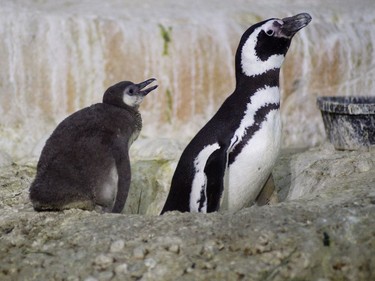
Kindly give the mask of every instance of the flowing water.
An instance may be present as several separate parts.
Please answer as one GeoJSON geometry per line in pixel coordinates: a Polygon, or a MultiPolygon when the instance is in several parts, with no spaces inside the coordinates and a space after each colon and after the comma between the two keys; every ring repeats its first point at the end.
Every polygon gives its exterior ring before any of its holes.
{"type": "Polygon", "coordinates": [[[216,0],[198,1],[148,0],[144,1],[116,0],[106,1],[0,0],[0,149],[16,158],[38,155],[45,139],[62,119],[76,110],[100,101],[106,88],[122,79],[139,82],[151,77],[158,78],[159,89],[148,96],[141,108],[144,123],[142,137],[163,137],[178,138],[187,142],[215,112],[234,86],[234,54],[241,35],[252,24],[267,18],[289,16],[301,12],[309,12],[313,18],[311,24],[297,34],[284,63],[281,76],[282,94],[282,112],[284,131],[283,146],[313,146],[325,140],[323,125],[316,104],[317,95],[375,95],[375,0],[315,1],[292,0],[278,1],[260,1],[250,0],[222,1],[216,0]]]}

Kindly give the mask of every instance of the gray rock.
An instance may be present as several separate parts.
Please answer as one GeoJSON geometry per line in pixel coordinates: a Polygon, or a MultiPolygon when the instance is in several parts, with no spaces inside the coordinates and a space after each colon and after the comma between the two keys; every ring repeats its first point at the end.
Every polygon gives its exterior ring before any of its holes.
{"type": "Polygon", "coordinates": [[[180,246],[176,244],[174,244],[168,247],[168,251],[175,253],[176,253],[178,254],[180,250],[180,246]]]}
{"type": "Polygon", "coordinates": [[[147,253],[147,251],[145,247],[141,245],[141,246],[136,247],[133,251],[133,255],[135,259],[144,259],[147,253]]]}
{"type": "Polygon", "coordinates": [[[114,261],[113,257],[103,254],[99,254],[95,259],[94,265],[100,270],[103,270],[109,267],[114,261]]]}
{"type": "Polygon", "coordinates": [[[169,191],[170,182],[179,157],[183,147],[177,142],[165,139],[158,139],[153,141],[143,139],[135,142],[131,148],[132,180],[127,201],[123,213],[128,214],[135,214],[156,215],[160,214],[169,191]]]}
{"type": "Polygon", "coordinates": [[[84,281],[98,281],[98,279],[94,277],[90,276],[86,278],[85,277],[84,281]]]}
{"type": "Polygon", "coordinates": [[[151,258],[146,258],[144,262],[145,265],[150,269],[156,268],[154,267],[157,265],[157,261],[156,263],[155,259],[151,258]]]}
{"type": "Polygon", "coordinates": [[[5,152],[1,150],[0,151],[0,168],[3,167],[11,165],[13,161],[12,162],[12,157],[8,154],[5,152]]]}
{"type": "Polygon", "coordinates": [[[125,243],[123,239],[120,239],[115,241],[111,244],[110,248],[110,252],[114,253],[122,251],[124,247],[125,243]]]}
{"type": "Polygon", "coordinates": [[[127,214],[104,214],[73,209],[62,212],[36,213],[28,201],[28,187],[35,173],[35,167],[15,164],[0,169],[1,184],[0,193],[0,280],[132,280],[276,280],[375,280],[375,238],[374,234],[375,216],[375,151],[338,152],[328,145],[304,151],[284,151],[274,171],[274,178],[278,192],[284,196],[279,204],[247,208],[235,213],[227,212],[208,214],[194,214],[170,212],[162,216],[127,214]]]}
{"type": "Polygon", "coordinates": [[[114,270],[116,275],[119,276],[125,275],[128,274],[128,265],[126,263],[122,263],[122,264],[116,266],[114,270]]]}

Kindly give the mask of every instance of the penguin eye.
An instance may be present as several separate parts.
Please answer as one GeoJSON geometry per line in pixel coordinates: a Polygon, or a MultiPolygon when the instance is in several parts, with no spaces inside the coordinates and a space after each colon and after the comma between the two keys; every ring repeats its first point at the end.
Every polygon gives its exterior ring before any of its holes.
{"type": "Polygon", "coordinates": [[[274,30],[270,29],[266,31],[266,34],[269,36],[273,36],[274,34],[274,30]]]}
{"type": "Polygon", "coordinates": [[[135,91],[134,87],[130,87],[127,92],[129,95],[133,95],[135,92],[135,91]]]}

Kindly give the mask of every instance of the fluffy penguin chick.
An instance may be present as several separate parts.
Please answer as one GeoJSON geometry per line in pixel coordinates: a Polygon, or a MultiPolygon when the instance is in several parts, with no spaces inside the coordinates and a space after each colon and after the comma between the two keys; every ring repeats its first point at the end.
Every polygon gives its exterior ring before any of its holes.
{"type": "Polygon", "coordinates": [[[303,13],[291,17],[280,19],[270,19],[251,26],[242,36],[235,57],[236,87],[234,91],[224,102],[212,119],[202,128],[185,149],[180,159],[173,177],[170,191],[162,213],[173,210],[185,212],[212,212],[220,209],[236,211],[252,203],[255,199],[269,177],[278,156],[281,142],[280,98],[279,87],[279,75],[280,69],[293,37],[297,31],[306,26],[312,20],[309,14],[303,13]]]}
{"type": "Polygon", "coordinates": [[[127,81],[120,82],[112,86],[105,91],[102,102],[75,112],[60,123],[47,141],[42,151],[37,167],[37,174],[30,188],[30,198],[36,211],[51,211],[72,208],[78,208],[90,210],[100,206],[103,211],[119,213],[123,210],[128,193],[131,177],[131,173],[128,150],[133,141],[137,138],[142,127],[142,120],[138,108],[143,99],[148,93],[157,88],[157,85],[144,89],[156,79],[150,79],[137,84],[127,81]]]}

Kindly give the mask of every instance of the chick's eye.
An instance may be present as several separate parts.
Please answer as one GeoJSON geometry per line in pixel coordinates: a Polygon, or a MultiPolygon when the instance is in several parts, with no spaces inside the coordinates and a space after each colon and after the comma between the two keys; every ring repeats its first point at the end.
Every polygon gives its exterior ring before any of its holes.
{"type": "Polygon", "coordinates": [[[128,92],[131,96],[134,92],[134,88],[130,88],[128,91],[128,92]]]}
{"type": "Polygon", "coordinates": [[[272,36],[274,33],[275,32],[271,29],[270,29],[266,31],[266,33],[268,36],[272,36]]]}

